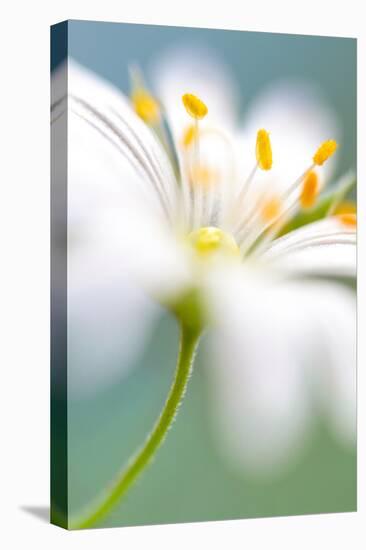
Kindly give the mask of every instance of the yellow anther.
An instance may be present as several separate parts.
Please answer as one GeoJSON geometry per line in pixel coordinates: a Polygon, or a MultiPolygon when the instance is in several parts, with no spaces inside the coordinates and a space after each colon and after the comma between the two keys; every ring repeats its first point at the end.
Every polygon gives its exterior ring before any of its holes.
{"type": "Polygon", "coordinates": [[[216,227],[201,227],[201,228],[190,233],[188,237],[188,240],[200,257],[207,258],[220,253],[229,256],[240,256],[240,250],[235,241],[232,235],[229,234],[216,227]]]}
{"type": "Polygon", "coordinates": [[[205,188],[208,188],[217,183],[218,175],[216,171],[208,166],[204,165],[196,165],[192,167],[191,174],[191,185],[200,185],[205,188]]]}
{"type": "Polygon", "coordinates": [[[183,147],[185,148],[189,148],[194,142],[197,139],[198,135],[198,130],[196,126],[195,125],[191,125],[187,127],[183,133],[182,139],[181,142],[183,147]]]}
{"type": "Polygon", "coordinates": [[[205,117],[208,113],[208,109],[204,102],[202,101],[196,96],[192,94],[184,94],[182,97],[183,104],[187,111],[190,116],[195,119],[201,119],[205,117]]]}
{"type": "Polygon", "coordinates": [[[272,151],[271,144],[268,132],[264,129],[260,129],[257,134],[256,147],[256,157],[259,167],[263,170],[270,170],[272,166],[272,151]]]}
{"type": "Polygon", "coordinates": [[[261,217],[264,222],[271,222],[275,220],[281,213],[282,209],[282,205],[281,201],[278,197],[274,196],[269,199],[264,201],[261,208],[261,217]]]}
{"type": "Polygon", "coordinates": [[[302,188],[299,200],[302,208],[311,208],[315,204],[319,191],[319,180],[318,176],[315,171],[310,171],[306,176],[303,182],[302,188]]]}
{"type": "Polygon", "coordinates": [[[342,224],[348,227],[356,227],[357,225],[357,218],[356,214],[352,213],[346,213],[342,214],[339,214],[337,217],[342,224]]]}
{"type": "Polygon", "coordinates": [[[335,208],[334,213],[335,215],[348,214],[355,214],[356,212],[356,205],[354,202],[350,201],[345,201],[343,202],[342,202],[335,208]]]}
{"type": "Polygon", "coordinates": [[[337,148],[337,144],[335,140],[330,140],[323,142],[318,149],[313,157],[313,160],[315,164],[321,166],[326,161],[333,155],[337,148]]]}
{"type": "Polygon", "coordinates": [[[158,123],[160,119],[161,111],[159,103],[149,92],[142,88],[137,88],[132,94],[131,98],[134,109],[137,115],[146,123],[150,125],[154,125],[158,123]]]}

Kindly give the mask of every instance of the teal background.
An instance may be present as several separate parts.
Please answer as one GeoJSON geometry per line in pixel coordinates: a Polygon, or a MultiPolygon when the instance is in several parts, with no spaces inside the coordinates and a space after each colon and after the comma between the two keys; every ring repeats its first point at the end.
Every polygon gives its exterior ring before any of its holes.
{"type": "MultiPolygon", "coordinates": [[[[153,463],[130,492],[125,500],[102,525],[133,525],[267,516],[351,511],[356,509],[356,450],[341,448],[332,438],[320,416],[301,456],[284,473],[263,478],[234,473],[220,456],[212,436],[212,424],[209,419],[207,372],[209,368],[200,352],[184,403],[164,445],[153,463]]],[[[344,139],[340,151],[339,173],[356,166],[356,41],[352,39],[315,37],[139,25],[70,21],[69,26],[69,55],[126,91],[128,87],[127,64],[133,60],[149,75],[149,62],[172,44],[204,45],[215,49],[234,70],[246,98],[240,109],[243,116],[260,87],[274,79],[291,76],[316,82],[328,97],[329,103],[338,113],[343,130],[344,139]]],[[[145,437],[158,415],[172,379],[178,344],[178,334],[174,322],[165,314],[155,326],[154,334],[142,357],[128,376],[93,397],[68,402],[68,463],[69,511],[73,513],[97,496],[145,437]]],[[[56,53],[53,59],[54,67],[61,59],[56,53]]]]}

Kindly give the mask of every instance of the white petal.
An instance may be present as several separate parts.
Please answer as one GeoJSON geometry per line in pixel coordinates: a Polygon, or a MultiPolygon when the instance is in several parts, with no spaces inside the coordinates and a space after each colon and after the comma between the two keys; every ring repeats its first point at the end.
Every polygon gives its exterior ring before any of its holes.
{"type": "Polygon", "coordinates": [[[173,204],[177,186],[164,152],[150,132],[131,110],[128,104],[119,92],[69,61],[69,93],[71,98],[68,103],[68,229],[69,247],[92,243],[114,259],[116,272],[127,273],[135,280],[144,285],[145,289],[162,299],[180,291],[187,273],[184,257],[173,233],[173,227],[168,218],[175,215],[173,204]],[[150,178],[152,172],[157,186],[162,180],[168,192],[157,191],[150,178]],[[131,152],[137,156],[131,164],[131,152]],[[84,107],[84,100],[91,108],[84,107]],[[109,123],[103,123],[106,117],[109,123]],[[101,114],[94,115],[94,110],[101,114]],[[128,147],[123,144],[128,141],[128,147]]]}
{"type": "MultiPolygon", "coordinates": [[[[176,184],[164,152],[150,132],[131,110],[125,98],[108,84],[69,61],[68,66],[69,97],[67,103],[60,93],[53,110],[53,128],[62,123],[62,117],[68,116],[67,200],[68,234],[68,320],[69,388],[73,397],[99,390],[133,366],[146,341],[156,309],[142,291],[140,283],[144,283],[146,290],[154,292],[160,297],[176,291],[185,268],[180,269],[181,256],[167,219],[173,214],[176,184]]],[[[55,231],[64,232],[65,204],[60,202],[59,209],[60,219],[55,231]]],[[[65,184],[65,174],[58,173],[53,183],[55,195],[65,184]]],[[[66,135],[61,143],[55,143],[55,147],[66,146],[66,135]]],[[[56,84],[61,73],[57,71],[53,77],[56,84]]],[[[59,254],[64,254],[60,247],[59,254]]]]}
{"type": "Polygon", "coordinates": [[[274,267],[296,273],[311,275],[324,275],[344,277],[356,277],[356,234],[354,228],[346,226],[336,216],[324,220],[306,225],[274,241],[261,258],[271,261],[274,267]]]}
{"type": "Polygon", "coordinates": [[[218,428],[219,448],[234,467],[271,474],[284,468],[305,443],[308,425],[312,418],[316,393],[321,396],[322,405],[329,416],[334,433],[343,441],[353,439],[355,399],[354,390],[355,366],[354,362],[355,344],[355,305],[352,293],[340,285],[299,283],[271,282],[255,272],[250,275],[231,276],[227,273],[225,282],[217,280],[213,286],[211,298],[219,327],[213,336],[212,376],[214,427],[218,428]]]}
{"type": "Polygon", "coordinates": [[[308,419],[308,403],[304,389],[303,375],[296,347],[296,327],[298,312],[290,307],[294,295],[284,287],[262,282],[254,275],[247,278],[227,278],[221,289],[216,285],[214,299],[219,326],[212,338],[213,351],[211,368],[214,378],[212,382],[214,423],[219,429],[219,447],[233,465],[240,470],[248,468],[263,473],[270,472],[272,468],[284,466],[293,458],[293,454],[300,445],[308,419]]]}
{"type": "Polygon", "coordinates": [[[68,381],[69,397],[76,399],[104,390],[107,386],[123,378],[136,364],[152,331],[152,321],[160,311],[128,275],[116,270],[112,258],[106,258],[105,249],[99,249],[94,245],[89,247],[84,246],[69,254],[68,277],[68,304],[67,308],[68,324],[68,381]]]}
{"type": "Polygon", "coordinates": [[[339,441],[348,445],[355,444],[356,432],[356,406],[357,402],[356,389],[356,352],[357,348],[356,311],[356,293],[347,289],[325,284],[314,287],[316,295],[316,303],[313,295],[314,313],[313,317],[317,336],[312,339],[313,352],[319,361],[309,362],[311,377],[315,382],[324,412],[328,415],[331,429],[339,441]]]}
{"type": "Polygon", "coordinates": [[[186,249],[171,229],[159,223],[141,208],[141,204],[135,206],[131,200],[128,208],[122,215],[119,208],[111,208],[107,211],[101,211],[99,215],[95,220],[94,231],[94,242],[99,244],[107,254],[114,258],[114,267],[117,272],[126,272],[154,298],[164,303],[176,297],[185,291],[187,286],[192,285],[192,273],[186,249]]]}
{"type": "MultiPolygon", "coordinates": [[[[106,170],[110,157],[114,158],[115,170],[121,163],[120,186],[128,192],[134,192],[138,180],[137,188],[143,188],[149,198],[162,203],[165,209],[175,209],[176,184],[173,172],[164,150],[148,128],[136,115],[131,108],[128,101],[121,92],[89,71],[82,68],[70,59],[68,65],[68,96],[67,105],[71,126],[69,130],[69,139],[72,139],[75,125],[81,128],[80,121],[88,129],[84,133],[83,141],[69,142],[69,152],[77,154],[79,148],[88,147],[90,139],[94,146],[98,145],[98,155],[103,161],[106,170]],[[128,166],[128,177],[125,176],[128,166]]],[[[108,175],[104,171],[95,174],[94,180],[105,181],[108,175]]]]}

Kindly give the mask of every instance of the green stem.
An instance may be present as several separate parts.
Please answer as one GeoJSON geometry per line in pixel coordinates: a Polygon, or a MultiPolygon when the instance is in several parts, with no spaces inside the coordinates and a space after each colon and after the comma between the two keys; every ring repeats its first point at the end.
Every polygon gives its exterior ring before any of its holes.
{"type": "Polygon", "coordinates": [[[83,517],[69,523],[69,529],[81,529],[90,527],[105,517],[127,492],[130,487],[151,461],[164,439],[174,419],[186,389],[193,365],[193,361],[201,331],[181,325],[181,333],[180,348],[174,380],[167,399],[162,411],[145,444],[116,478],[96,508],[83,517]]]}

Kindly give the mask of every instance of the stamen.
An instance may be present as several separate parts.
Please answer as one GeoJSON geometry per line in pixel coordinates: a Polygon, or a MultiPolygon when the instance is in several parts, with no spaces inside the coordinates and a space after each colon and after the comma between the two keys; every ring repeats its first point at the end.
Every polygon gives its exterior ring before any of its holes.
{"type": "Polygon", "coordinates": [[[282,210],[282,203],[279,197],[274,196],[269,199],[263,202],[261,209],[261,217],[263,221],[267,223],[271,222],[277,218],[280,214],[282,210]]]}
{"type": "Polygon", "coordinates": [[[357,225],[357,215],[354,213],[342,213],[344,214],[339,214],[337,217],[342,224],[348,227],[356,227],[357,225]]]}
{"type": "Polygon", "coordinates": [[[316,165],[321,166],[326,161],[333,155],[337,148],[337,144],[335,140],[329,140],[322,143],[316,152],[313,157],[313,160],[316,165]]]}
{"type": "Polygon", "coordinates": [[[196,125],[189,125],[185,130],[182,137],[181,143],[184,148],[189,148],[194,142],[197,138],[197,129],[196,125]]]}
{"type": "Polygon", "coordinates": [[[310,208],[314,205],[319,192],[319,179],[317,173],[314,171],[310,171],[306,176],[304,180],[299,200],[301,205],[305,209],[310,208]]]}
{"type": "Polygon", "coordinates": [[[158,102],[149,92],[142,88],[137,88],[132,94],[131,98],[134,109],[137,115],[146,123],[150,125],[156,125],[160,121],[161,111],[160,106],[158,102]]]}
{"type": "Polygon", "coordinates": [[[357,209],[355,203],[351,201],[346,201],[342,202],[335,208],[334,213],[335,215],[346,214],[355,214],[357,209]]]}
{"type": "Polygon", "coordinates": [[[256,156],[259,167],[263,170],[270,170],[272,167],[272,151],[271,144],[268,132],[264,129],[260,129],[257,134],[256,149],[256,156]]]}
{"type": "MultiPolygon", "coordinates": [[[[193,165],[199,168],[200,164],[199,133],[199,120],[205,117],[208,112],[207,106],[196,96],[192,94],[184,94],[182,97],[183,104],[188,113],[194,120],[194,129],[190,137],[193,141],[194,146],[193,159],[193,165]]],[[[202,215],[203,205],[203,191],[201,185],[197,185],[193,188],[192,197],[192,227],[196,227],[200,225],[200,220],[202,215]]]]}
{"type": "MultiPolygon", "coordinates": [[[[247,235],[241,239],[241,248],[248,250],[267,229],[270,224],[284,221],[286,216],[299,204],[299,194],[295,197],[287,204],[287,200],[302,184],[303,186],[300,195],[300,204],[305,207],[305,204],[309,204],[316,199],[318,191],[314,176],[311,175],[316,165],[322,165],[335,151],[337,147],[337,143],[333,140],[328,140],[321,145],[316,152],[313,158],[313,162],[293,184],[288,187],[286,191],[282,194],[278,202],[269,201],[260,211],[255,213],[253,217],[241,223],[236,233],[240,235],[244,229],[246,225],[252,225],[253,229],[249,231],[247,235]],[[266,222],[264,227],[260,227],[258,232],[258,221],[261,219],[266,222]],[[286,208],[282,208],[284,204],[286,204],[286,208]],[[254,223],[257,222],[257,227],[254,223]]],[[[266,136],[265,130],[259,130],[257,144],[260,139],[260,132],[264,132],[261,136],[266,136]]],[[[258,164],[259,164],[258,151],[257,153],[258,164]]],[[[348,223],[353,223],[350,219],[348,223]]]]}
{"type": "MultiPolygon", "coordinates": [[[[256,163],[245,181],[237,198],[238,207],[240,208],[257,172],[258,167],[264,170],[269,170],[272,165],[272,151],[268,133],[263,128],[257,132],[256,149],[256,163]]],[[[256,205],[253,207],[240,223],[238,230],[240,232],[245,225],[252,216],[256,210],[256,205]]]]}
{"type": "Polygon", "coordinates": [[[321,145],[318,149],[313,157],[313,164],[309,166],[301,176],[295,180],[295,182],[288,188],[283,197],[284,199],[290,196],[307,177],[314,169],[316,165],[322,165],[335,151],[337,147],[337,143],[333,140],[328,140],[321,145]]]}
{"type": "Polygon", "coordinates": [[[192,94],[184,94],[182,97],[183,104],[187,111],[190,116],[195,119],[201,119],[205,117],[208,113],[208,109],[204,102],[202,101],[196,96],[192,94]]]}
{"type": "Polygon", "coordinates": [[[217,172],[213,169],[206,165],[200,165],[196,166],[194,165],[191,170],[191,185],[199,185],[205,188],[209,188],[215,184],[218,180],[218,176],[217,172]]]}

